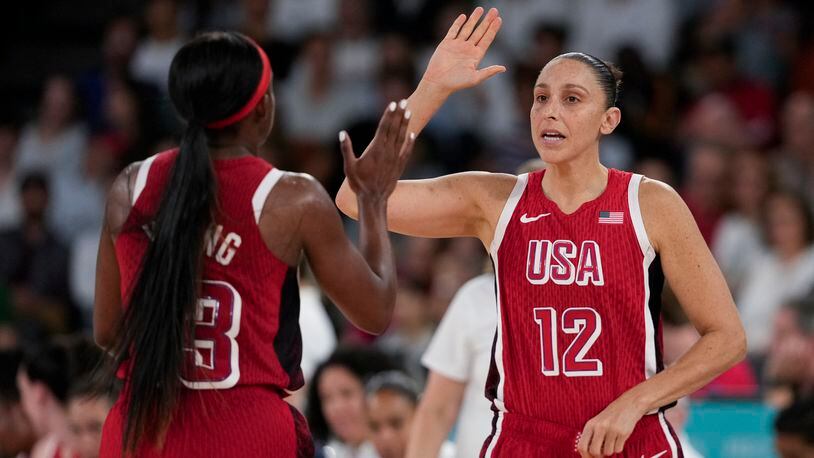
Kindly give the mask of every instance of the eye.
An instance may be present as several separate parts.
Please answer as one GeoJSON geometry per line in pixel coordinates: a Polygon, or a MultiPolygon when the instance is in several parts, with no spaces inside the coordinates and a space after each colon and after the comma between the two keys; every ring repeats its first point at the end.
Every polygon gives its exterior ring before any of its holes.
{"type": "Polygon", "coordinates": [[[547,99],[548,97],[545,95],[540,94],[535,97],[535,101],[540,103],[544,103],[547,99]]]}
{"type": "Polygon", "coordinates": [[[579,98],[573,95],[571,96],[566,97],[566,101],[569,103],[575,103],[579,102],[579,98]]]}

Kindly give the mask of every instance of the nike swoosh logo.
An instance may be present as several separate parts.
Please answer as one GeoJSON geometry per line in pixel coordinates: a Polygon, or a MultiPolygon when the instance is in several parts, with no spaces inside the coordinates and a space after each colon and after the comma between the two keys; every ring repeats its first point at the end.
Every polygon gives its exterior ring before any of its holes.
{"type": "MultiPolygon", "coordinates": [[[[651,458],[657,458],[661,457],[667,453],[669,452],[666,450],[663,451],[657,454],[652,456],[651,458]]],[[[642,454],[641,458],[645,458],[644,454],[643,456],[642,454]]]]}
{"type": "Polygon", "coordinates": [[[528,217],[526,213],[524,213],[520,218],[521,223],[528,223],[536,221],[542,218],[550,215],[552,213],[545,213],[532,217],[528,217]]]}

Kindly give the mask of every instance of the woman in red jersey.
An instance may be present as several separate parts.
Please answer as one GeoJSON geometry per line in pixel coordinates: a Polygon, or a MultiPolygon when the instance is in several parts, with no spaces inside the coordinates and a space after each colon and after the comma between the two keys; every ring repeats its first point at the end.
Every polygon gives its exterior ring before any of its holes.
{"type": "Polygon", "coordinates": [[[386,201],[412,149],[414,135],[407,135],[409,113],[404,102],[387,107],[371,145],[357,160],[344,133],[345,168],[361,210],[361,251],[357,251],[343,233],[340,217],[327,193],[311,176],[280,171],[256,156],[272,129],[275,105],[268,59],[263,50],[246,37],[235,33],[206,33],[186,44],[174,57],[169,76],[169,94],[185,125],[180,146],[125,168],[110,189],[98,257],[94,329],[96,341],[115,355],[114,373],[125,380],[123,391],[105,422],[100,456],[279,457],[313,456],[313,446],[304,418],[282,399],[302,385],[297,264],[304,253],[322,287],[353,323],[371,333],[381,333],[390,321],[395,295],[394,261],[386,228],[386,201]]]}
{"type": "MultiPolygon", "coordinates": [[[[546,170],[517,176],[477,172],[460,173],[426,180],[400,181],[388,202],[388,224],[391,231],[422,237],[478,237],[491,255],[496,271],[498,320],[487,392],[494,406],[492,432],[483,445],[481,456],[570,456],[681,457],[681,447],[662,413],[675,400],[700,388],[745,356],[745,336],[727,286],[688,209],[677,193],[664,183],[604,167],[599,161],[599,140],[617,127],[622,114],[616,105],[620,73],[597,58],[581,53],[568,53],[545,64],[529,96],[535,98],[530,114],[532,139],[540,157],[547,163],[546,170]],[[661,360],[660,294],[665,277],[702,338],[674,365],[664,370],[661,360]]],[[[418,133],[451,93],[477,84],[505,70],[499,66],[477,69],[502,23],[497,11],[478,8],[468,17],[460,15],[437,47],[418,86],[409,100],[413,113],[409,131],[418,133]]],[[[351,188],[345,184],[336,198],[341,210],[352,216],[358,215],[351,188]]]]}

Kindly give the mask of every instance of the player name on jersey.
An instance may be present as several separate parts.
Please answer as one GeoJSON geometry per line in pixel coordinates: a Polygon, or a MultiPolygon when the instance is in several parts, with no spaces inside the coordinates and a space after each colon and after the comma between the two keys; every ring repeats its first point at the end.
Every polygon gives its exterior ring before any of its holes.
{"type": "Polygon", "coordinates": [[[579,286],[593,285],[604,286],[604,278],[600,250],[598,243],[590,240],[583,241],[578,249],[577,244],[570,240],[529,240],[526,275],[528,281],[535,285],[544,285],[550,281],[558,285],[568,285],[575,284],[579,286]]]}

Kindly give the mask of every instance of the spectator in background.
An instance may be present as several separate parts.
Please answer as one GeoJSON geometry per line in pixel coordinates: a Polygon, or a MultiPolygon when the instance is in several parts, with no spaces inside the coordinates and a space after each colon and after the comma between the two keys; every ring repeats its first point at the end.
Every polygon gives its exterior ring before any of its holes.
{"type": "Polygon", "coordinates": [[[69,427],[68,447],[73,453],[72,458],[97,458],[99,454],[103,425],[109,411],[118,397],[118,393],[110,392],[101,395],[91,386],[89,379],[77,384],[69,391],[67,405],[67,415],[69,427]]]}
{"type": "Polygon", "coordinates": [[[306,40],[307,36],[317,33],[324,33],[329,31],[332,25],[336,23],[338,15],[338,0],[273,0],[271,4],[271,12],[267,17],[268,27],[274,37],[289,43],[300,42],[306,40]]]}
{"type": "Polygon", "coordinates": [[[344,88],[361,97],[373,90],[375,81],[376,72],[379,67],[380,42],[375,39],[372,21],[373,8],[370,0],[339,0],[338,19],[334,36],[332,43],[333,49],[332,53],[335,78],[344,88]]]}
{"type": "Polygon", "coordinates": [[[87,136],[85,128],[76,120],[76,101],[73,84],[70,80],[63,76],[52,76],[45,83],[38,115],[35,121],[24,127],[17,146],[16,157],[17,174],[21,174],[37,170],[46,172],[50,180],[60,175],[76,173],[80,166],[87,136]]]}
{"type": "Polygon", "coordinates": [[[678,134],[683,139],[689,139],[695,142],[709,143],[732,149],[754,148],[758,144],[756,137],[749,131],[744,120],[732,102],[721,94],[713,93],[703,97],[686,113],[681,121],[678,134]]]}
{"type": "Polygon", "coordinates": [[[124,16],[111,19],[107,24],[101,48],[101,66],[90,70],[80,78],[78,85],[84,104],[84,114],[91,130],[97,131],[105,127],[103,109],[111,84],[118,83],[129,79],[129,66],[138,42],[138,32],[136,23],[132,18],[124,16]]]}
{"type": "Polygon", "coordinates": [[[774,136],[775,118],[775,97],[770,87],[743,74],[737,66],[734,43],[731,37],[723,37],[719,39],[699,44],[694,65],[697,79],[694,83],[698,91],[705,95],[713,93],[722,95],[731,102],[739,115],[745,122],[746,132],[757,143],[753,146],[765,145],[774,136]]]}
{"type": "Polygon", "coordinates": [[[784,408],[801,399],[814,396],[814,298],[809,296],[805,299],[787,302],[777,313],[774,319],[772,340],[768,352],[764,373],[764,380],[767,386],[763,397],[767,403],[778,408],[784,408]]]}
{"type": "Polygon", "coordinates": [[[130,73],[136,80],[153,86],[162,93],[166,94],[168,90],[168,79],[170,66],[173,57],[184,43],[184,38],[179,28],[178,17],[178,6],[175,0],[150,0],[145,7],[144,14],[144,19],[147,30],[147,36],[142,39],[135,50],[130,66],[130,73]]]}
{"type": "Polygon", "coordinates": [[[458,424],[454,448],[456,457],[478,456],[484,440],[490,433],[492,413],[490,404],[483,394],[491,359],[492,342],[496,326],[495,278],[493,273],[486,273],[468,281],[458,291],[450,304],[433,337],[429,347],[422,357],[422,362],[430,371],[426,389],[417,410],[407,454],[411,458],[419,458],[437,456],[444,441],[458,418],[458,424]]]}
{"type": "Polygon", "coordinates": [[[64,449],[70,440],[66,407],[67,396],[72,377],[71,355],[67,346],[52,341],[35,348],[27,350],[17,373],[17,384],[20,391],[22,406],[33,427],[37,441],[31,453],[31,458],[51,458],[57,456],[60,449],[64,449]]]}
{"type": "Polygon", "coordinates": [[[17,176],[15,169],[15,152],[18,136],[17,129],[12,124],[4,122],[0,122],[0,228],[2,228],[18,223],[20,216],[17,176]]]}
{"type": "Polygon", "coordinates": [[[31,450],[35,441],[35,436],[30,422],[21,404],[20,393],[17,387],[16,380],[18,370],[22,357],[21,353],[17,350],[2,350],[0,354],[0,458],[10,458],[20,456],[26,456],[31,450]]]}
{"type": "Polygon", "coordinates": [[[567,16],[572,19],[570,39],[567,48],[591,54],[602,59],[612,59],[623,46],[632,46],[639,50],[650,68],[657,70],[665,70],[669,64],[678,21],[675,3],[669,0],[600,0],[576,2],[577,10],[567,16]]]}
{"type": "Polygon", "coordinates": [[[723,214],[725,205],[725,193],[727,166],[729,159],[728,152],[722,148],[711,144],[697,144],[691,148],[687,155],[686,175],[681,190],[681,195],[694,217],[701,233],[708,245],[713,245],[720,220],[723,214]]]}
{"type": "Polygon", "coordinates": [[[814,94],[803,92],[794,92],[787,98],[783,108],[781,122],[781,144],[776,152],[778,177],[782,183],[806,195],[809,199],[809,204],[814,205],[814,94]]]}
{"type": "Polygon", "coordinates": [[[711,248],[733,294],[743,289],[746,272],[764,252],[765,247],[761,234],[762,211],[767,197],[774,187],[774,182],[768,161],[762,153],[752,150],[746,150],[735,153],[728,168],[729,176],[729,202],[732,208],[722,218],[711,248]]]}
{"type": "Polygon", "coordinates": [[[374,349],[362,347],[341,347],[316,369],[309,388],[306,415],[311,432],[316,442],[330,450],[326,455],[338,458],[377,458],[376,452],[370,441],[370,433],[365,406],[365,392],[364,385],[367,379],[376,373],[396,369],[396,365],[384,354],[374,349]]]}
{"type": "Polygon", "coordinates": [[[71,329],[73,325],[73,311],[67,298],[68,287],[67,278],[68,252],[64,246],[53,233],[46,220],[46,215],[49,204],[49,188],[47,178],[41,174],[32,173],[23,177],[20,189],[23,220],[19,225],[0,232],[0,283],[9,285],[15,314],[19,319],[35,327],[42,326],[45,330],[53,332],[71,329]]]}
{"type": "Polygon", "coordinates": [[[747,338],[750,357],[761,360],[769,349],[771,338],[771,324],[782,304],[791,300],[802,297],[810,291],[814,285],[814,249],[811,244],[814,239],[814,229],[809,203],[799,194],[788,191],[776,191],[768,196],[763,212],[764,220],[764,235],[770,250],[751,265],[741,289],[736,295],[747,338]]]}
{"type": "MultiPolygon", "coordinates": [[[[397,371],[390,371],[377,374],[370,379],[367,384],[367,411],[371,433],[371,440],[380,458],[402,458],[406,456],[408,443],[415,434],[412,428],[419,396],[419,389],[415,381],[405,374],[397,371]]],[[[440,453],[426,454],[422,456],[449,458],[455,456],[450,443],[445,443],[440,453]]]]}
{"type": "Polygon", "coordinates": [[[781,458],[806,458],[814,456],[814,400],[808,400],[793,404],[779,413],[774,422],[774,429],[776,433],[775,448],[781,458]]]}

